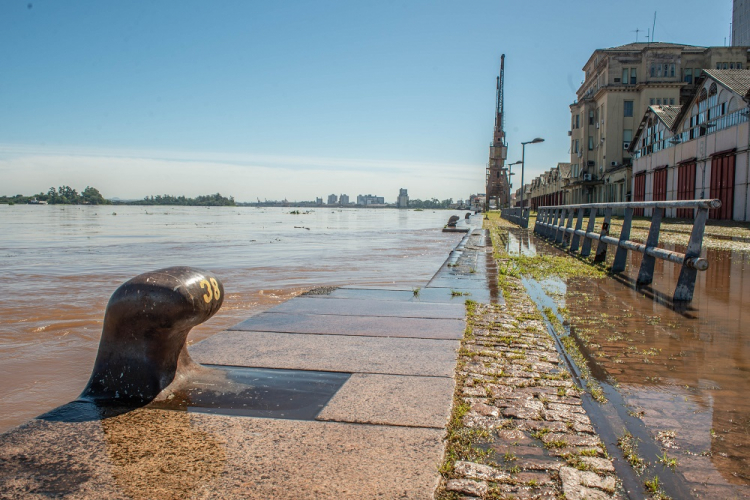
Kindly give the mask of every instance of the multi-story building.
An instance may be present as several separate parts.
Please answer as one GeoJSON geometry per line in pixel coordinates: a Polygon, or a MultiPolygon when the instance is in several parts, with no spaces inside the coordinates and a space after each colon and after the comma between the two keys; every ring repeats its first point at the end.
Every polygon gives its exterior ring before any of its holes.
{"type": "Polygon", "coordinates": [[[733,6],[731,46],[746,46],[750,45],[750,0],[733,0],[733,6]]]}
{"type": "MultiPolygon", "coordinates": [[[[635,201],[650,201],[716,198],[721,200],[723,207],[709,211],[709,218],[750,221],[750,126],[748,122],[750,93],[750,70],[706,70],[690,101],[680,107],[657,105],[648,107],[641,120],[629,149],[633,156],[633,197],[635,201]]],[[[693,209],[670,209],[664,214],[668,217],[693,217],[693,209]]],[[[643,215],[651,215],[647,209],[643,215]]]]}
{"type": "Polygon", "coordinates": [[[338,203],[338,196],[334,194],[332,194],[328,196],[327,200],[327,204],[330,205],[334,205],[338,203]]]}
{"type": "Polygon", "coordinates": [[[339,204],[343,206],[349,205],[350,202],[349,199],[348,195],[345,194],[341,194],[339,198],[339,204]]]}
{"type": "Polygon", "coordinates": [[[361,205],[365,206],[372,205],[384,205],[384,197],[380,197],[369,194],[365,195],[357,195],[357,205],[361,205]]]}
{"type": "Polygon", "coordinates": [[[740,69],[748,67],[748,47],[701,47],[670,43],[633,43],[617,47],[595,50],[583,68],[585,78],[577,93],[577,100],[570,105],[571,115],[571,181],[566,188],[570,190],[569,203],[628,201],[631,195],[631,158],[628,149],[639,122],[648,107],[654,105],[668,106],[681,105],[694,92],[697,79],[705,68],[740,69]]]}
{"type": "Polygon", "coordinates": [[[531,208],[535,210],[541,206],[550,206],[567,204],[567,192],[564,188],[570,180],[571,172],[571,163],[558,163],[558,165],[540,176],[533,179],[530,184],[530,193],[529,195],[531,208]]]}
{"type": "Polygon", "coordinates": [[[400,208],[408,208],[408,204],[409,200],[407,189],[402,188],[399,190],[399,194],[397,198],[397,207],[400,208]]]}

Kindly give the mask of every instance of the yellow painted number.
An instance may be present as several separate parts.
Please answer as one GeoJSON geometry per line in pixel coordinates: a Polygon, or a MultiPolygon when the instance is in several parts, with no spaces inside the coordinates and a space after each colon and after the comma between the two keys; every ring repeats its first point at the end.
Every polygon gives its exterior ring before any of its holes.
{"type": "MultiPolygon", "coordinates": [[[[211,283],[204,279],[205,280],[200,281],[199,286],[203,289],[205,288],[207,291],[207,293],[203,295],[203,298],[206,303],[210,303],[213,298],[213,295],[211,283]]],[[[212,278],[212,280],[215,284],[215,279],[212,278]]]]}
{"type": "Polygon", "coordinates": [[[221,296],[221,292],[218,283],[215,278],[210,278],[210,282],[213,288],[213,294],[214,298],[218,301],[219,300],[221,296]]]}

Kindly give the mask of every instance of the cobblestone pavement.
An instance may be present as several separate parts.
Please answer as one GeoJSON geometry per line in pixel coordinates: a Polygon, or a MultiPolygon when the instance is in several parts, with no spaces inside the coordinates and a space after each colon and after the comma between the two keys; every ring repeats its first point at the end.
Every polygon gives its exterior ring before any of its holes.
{"type": "Polygon", "coordinates": [[[563,498],[567,500],[624,498],[615,470],[582,405],[579,390],[572,381],[570,373],[559,357],[541,314],[526,293],[519,279],[503,276],[501,280],[507,305],[467,303],[467,328],[459,355],[456,377],[457,385],[452,418],[448,428],[446,460],[441,469],[443,478],[436,494],[436,499],[517,498],[563,498]]]}

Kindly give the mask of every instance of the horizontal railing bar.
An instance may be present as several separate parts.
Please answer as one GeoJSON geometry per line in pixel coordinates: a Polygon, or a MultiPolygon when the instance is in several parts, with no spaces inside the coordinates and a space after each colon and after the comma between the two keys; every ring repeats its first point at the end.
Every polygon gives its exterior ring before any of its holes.
{"type": "Polygon", "coordinates": [[[708,260],[701,258],[693,258],[685,259],[685,254],[680,253],[656,247],[648,247],[644,244],[628,240],[621,241],[617,238],[608,235],[602,236],[600,233],[588,232],[542,222],[538,222],[539,226],[545,227],[557,230],[558,228],[566,233],[575,234],[595,240],[600,240],[607,244],[624,248],[634,251],[649,255],[678,264],[687,266],[697,270],[704,271],[708,269],[708,260]]]}
{"type": "Polygon", "coordinates": [[[610,208],[614,209],[619,208],[696,208],[715,209],[721,207],[721,201],[717,199],[702,200],[682,200],[660,201],[629,202],[611,203],[595,203],[571,205],[543,206],[537,208],[537,212],[543,209],[548,209],[552,210],[559,209],[567,209],[596,208],[601,209],[610,208]]]}

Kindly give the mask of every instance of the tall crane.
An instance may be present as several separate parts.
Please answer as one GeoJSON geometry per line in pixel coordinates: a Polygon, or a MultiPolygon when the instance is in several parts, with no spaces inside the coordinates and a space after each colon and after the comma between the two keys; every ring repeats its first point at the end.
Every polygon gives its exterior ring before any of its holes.
{"type": "Polygon", "coordinates": [[[493,140],[490,146],[490,152],[488,165],[486,173],[486,204],[488,209],[491,199],[495,199],[497,208],[508,205],[510,198],[510,194],[508,178],[504,164],[507,157],[507,145],[505,141],[504,122],[504,53],[501,57],[500,72],[496,84],[496,111],[493,140]]]}

